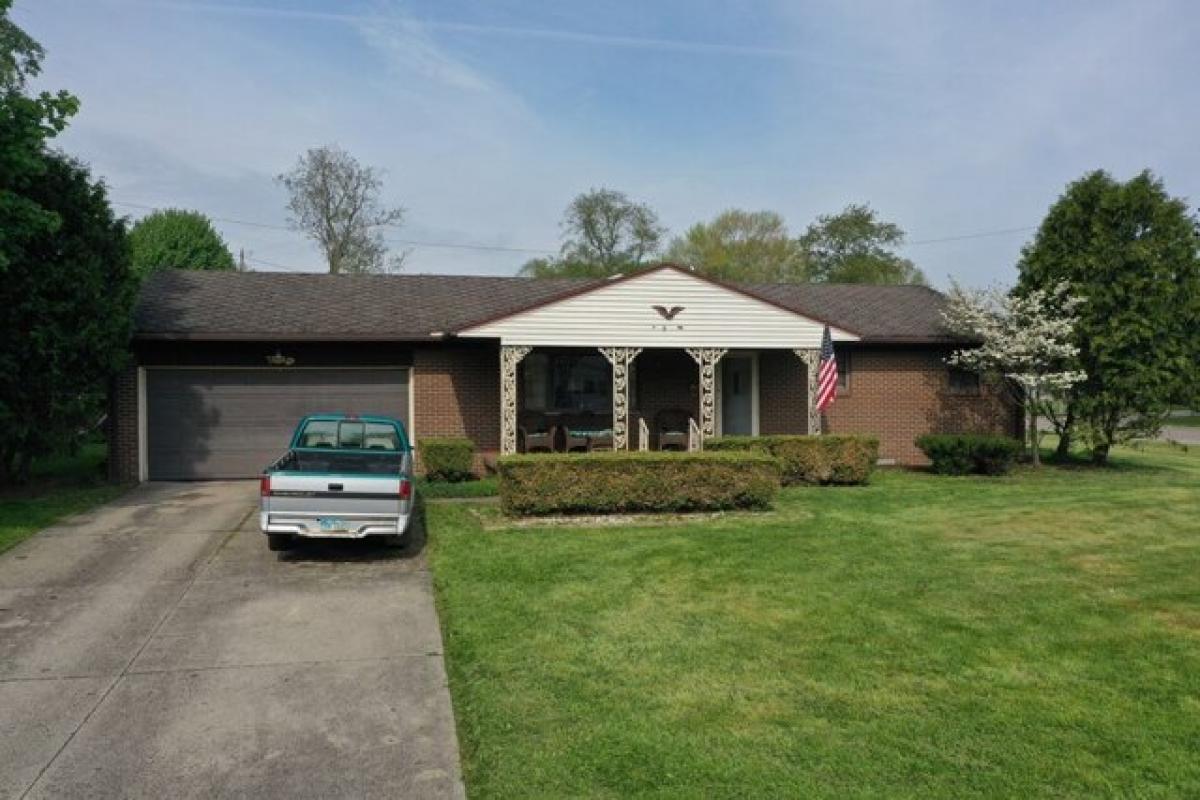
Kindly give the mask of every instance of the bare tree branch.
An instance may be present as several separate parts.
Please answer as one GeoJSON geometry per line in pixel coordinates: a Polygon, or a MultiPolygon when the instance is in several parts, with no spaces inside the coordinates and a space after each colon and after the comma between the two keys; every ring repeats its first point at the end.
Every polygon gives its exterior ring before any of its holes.
{"type": "Polygon", "coordinates": [[[316,242],[322,250],[331,274],[397,271],[401,267],[408,251],[388,257],[388,248],[379,229],[383,226],[398,225],[403,221],[404,208],[383,206],[379,196],[382,188],[381,172],[374,168],[361,165],[348,153],[334,144],[310,150],[300,157],[292,171],[280,175],[277,179],[289,192],[289,224],[316,242]]]}

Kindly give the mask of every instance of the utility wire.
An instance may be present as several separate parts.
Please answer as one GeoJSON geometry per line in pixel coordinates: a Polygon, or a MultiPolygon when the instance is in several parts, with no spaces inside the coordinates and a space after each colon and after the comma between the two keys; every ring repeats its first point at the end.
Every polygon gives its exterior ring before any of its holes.
{"type": "MultiPolygon", "coordinates": [[[[389,243],[420,247],[442,248],[521,253],[555,254],[559,251],[543,248],[533,248],[486,245],[473,243],[428,241],[399,238],[384,238],[389,243]]],[[[286,226],[214,216],[209,217],[215,221],[264,229],[294,232],[294,229],[286,226]]],[[[114,205],[153,211],[160,210],[161,207],[123,201],[111,200],[114,205]]]]}
{"type": "Polygon", "coordinates": [[[1037,226],[1025,226],[1013,228],[1001,229],[960,235],[912,241],[905,243],[910,246],[932,244],[966,240],[1020,233],[1035,230],[1037,226]]]}
{"type": "MultiPolygon", "coordinates": [[[[514,253],[557,254],[558,250],[542,248],[516,247],[460,242],[429,241],[398,238],[384,238],[388,243],[419,247],[514,253]]],[[[919,246],[1017,234],[1035,230],[1037,226],[1018,227],[975,232],[944,237],[908,241],[901,246],[919,246]]],[[[214,221],[263,229],[294,232],[294,229],[287,226],[213,216],[214,221]]],[[[152,211],[159,210],[163,207],[125,201],[111,200],[114,205],[152,211]]],[[[269,263],[262,259],[251,259],[265,264],[269,263]]]]}

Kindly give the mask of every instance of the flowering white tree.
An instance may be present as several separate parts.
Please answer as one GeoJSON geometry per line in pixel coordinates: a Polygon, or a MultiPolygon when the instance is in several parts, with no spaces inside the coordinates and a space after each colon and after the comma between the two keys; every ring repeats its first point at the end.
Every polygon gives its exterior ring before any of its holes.
{"type": "Polygon", "coordinates": [[[953,284],[943,316],[948,329],[980,342],[977,346],[956,351],[947,359],[949,363],[1004,383],[1011,391],[1015,400],[1023,405],[1028,426],[1028,441],[1033,465],[1040,464],[1038,414],[1053,413],[1052,402],[1072,385],[1086,379],[1085,373],[1069,368],[1079,349],[1071,340],[1082,298],[1072,295],[1066,283],[1060,283],[1048,290],[1037,289],[1020,296],[1000,289],[972,290],[953,284]]]}

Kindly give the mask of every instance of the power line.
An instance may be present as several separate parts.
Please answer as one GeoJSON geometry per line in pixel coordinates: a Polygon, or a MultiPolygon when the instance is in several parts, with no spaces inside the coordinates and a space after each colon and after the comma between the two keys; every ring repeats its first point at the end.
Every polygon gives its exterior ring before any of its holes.
{"type": "MultiPolygon", "coordinates": [[[[557,250],[538,248],[514,247],[473,243],[430,241],[399,238],[384,238],[389,243],[419,247],[440,248],[519,253],[556,254],[557,250]]],[[[209,217],[215,221],[264,229],[294,232],[294,229],[286,226],[228,218],[213,216],[209,217]]],[[[161,207],[123,201],[111,200],[114,205],[152,211],[159,210],[161,207]]]]}
{"type": "Polygon", "coordinates": [[[324,271],[310,268],[278,263],[250,255],[246,255],[244,260],[272,267],[277,269],[288,270],[292,270],[302,272],[315,272],[324,271]]]}
{"type": "MultiPolygon", "coordinates": [[[[466,242],[453,242],[420,240],[401,238],[384,238],[387,243],[418,247],[469,250],[478,251],[554,255],[560,251],[554,249],[489,245],[466,242]]],[[[969,240],[1022,233],[1035,230],[1037,226],[1024,226],[1010,228],[981,231],[943,237],[908,241],[903,246],[919,246],[969,240]]],[[[293,228],[281,225],[214,216],[210,216],[213,221],[262,229],[295,232],[293,228]]],[[[152,211],[160,210],[164,207],[124,201],[110,200],[114,205],[152,211]]],[[[270,262],[258,258],[252,259],[265,264],[270,262]]],[[[274,265],[283,268],[293,268],[280,265],[274,265]]]]}
{"type": "Polygon", "coordinates": [[[912,241],[905,243],[910,246],[932,244],[966,240],[1020,233],[1035,230],[1037,226],[1024,226],[1022,227],[993,230],[945,237],[912,241]]]}

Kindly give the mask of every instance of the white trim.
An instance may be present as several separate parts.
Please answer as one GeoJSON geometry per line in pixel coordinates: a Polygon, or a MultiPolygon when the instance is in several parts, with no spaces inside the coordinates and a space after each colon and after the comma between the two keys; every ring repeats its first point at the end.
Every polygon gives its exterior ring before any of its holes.
{"type": "Polygon", "coordinates": [[[321,370],[328,371],[363,371],[412,369],[413,365],[366,365],[360,366],[348,365],[309,366],[230,365],[216,363],[196,365],[172,365],[168,364],[154,365],[146,365],[138,368],[146,370],[232,370],[270,372],[288,372],[321,370]]]}
{"type": "MultiPolygon", "coordinates": [[[[677,268],[665,267],[597,285],[590,289],[460,330],[458,337],[499,339],[502,345],[527,346],[740,349],[819,347],[826,324],[760,297],[717,284],[677,268]]],[[[835,342],[858,341],[858,335],[830,326],[835,342]]]]}
{"type": "Polygon", "coordinates": [[[139,366],[136,371],[137,441],[137,465],[138,483],[148,481],[148,433],[147,418],[148,414],[146,368],[139,366]]]}
{"type": "Polygon", "coordinates": [[[408,392],[407,409],[409,418],[406,423],[408,439],[411,447],[415,449],[417,444],[415,421],[415,385],[416,375],[415,366],[411,366],[407,368],[409,372],[407,384],[408,384],[408,392]]]}
{"type": "Polygon", "coordinates": [[[725,361],[729,358],[747,358],[751,360],[752,369],[751,426],[751,436],[760,436],[760,421],[759,417],[760,399],[759,351],[730,351],[717,365],[716,430],[716,436],[723,436],[723,393],[724,387],[723,374],[725,361]]]}

